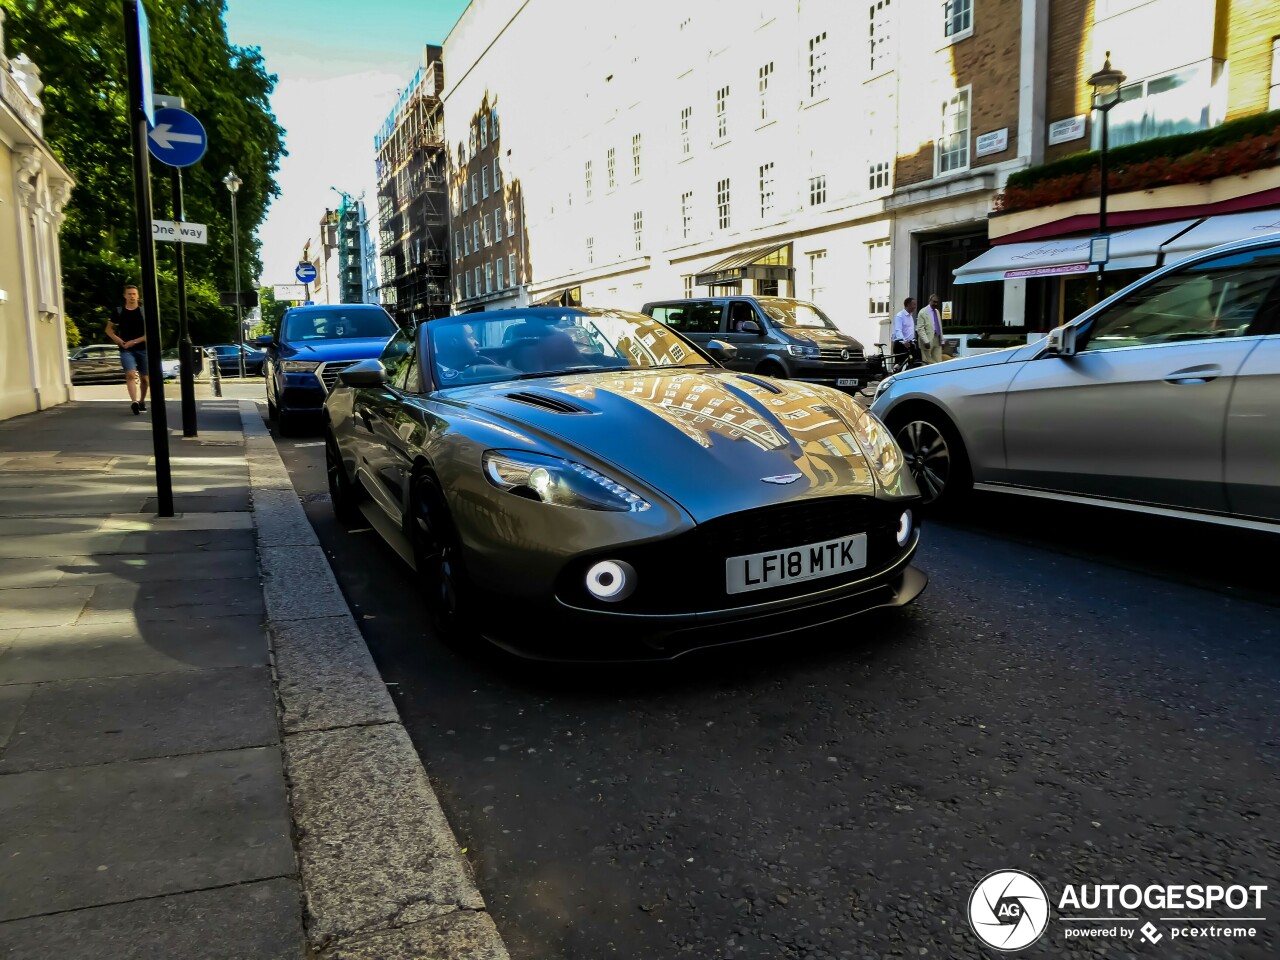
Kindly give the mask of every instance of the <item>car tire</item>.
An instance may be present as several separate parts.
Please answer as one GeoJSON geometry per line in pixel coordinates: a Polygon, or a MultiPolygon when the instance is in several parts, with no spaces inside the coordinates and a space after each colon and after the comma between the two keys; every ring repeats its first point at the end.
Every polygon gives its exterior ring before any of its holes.
{"type": "Polygon", "coordinates": [[[435,635],[453,649],[469,653],[478,651],[477,636],[473,621],[473,593],[463,565],[460,541],[438,480],[430,471],[419,471],[413,482],[407,525],[430,624],[435,635]]]}
{"type": "Polygon", "coordinates": [[[330,429],[325,431],[326,472],[332,507],[337,520],[344,525],[350,525],[363,519],[360,508],[361,490],[358,482],[354,482],[348,477],[335,436],[330,429]]]}
{"type": "Polygon", "coordinates": [[[275,417],[278,434],[282,437],[292,436],[295,430],[296,414],[291,413],[287,408],[280,406],[277,408],[275,417]]]}
{"type": "Polygon", "coordinates": [[[271,421],[276,421],[278,418],[278,410],[276,404],[268,394],[267,401],[267,418],[271,421]]]}
{"type": "Polygon", "coordinates": [[[929,406],[916,406],[890,418],[891,431],[903,451],[906,462],[920,491],[923,507],[936,511],[946,510],[960,500],[972,487],[971,467],[959,432],[946,416],[929,406]]]}

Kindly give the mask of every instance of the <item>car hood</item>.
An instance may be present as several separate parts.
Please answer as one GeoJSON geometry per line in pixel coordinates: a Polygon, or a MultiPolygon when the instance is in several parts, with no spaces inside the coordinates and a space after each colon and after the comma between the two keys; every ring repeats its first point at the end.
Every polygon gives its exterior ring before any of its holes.
{"type": "Polygon", "coordinates": [[[794,382],[685,368],[567,376],[449,390],[450,399],[467,403],[497,417],[557,438],[570,456],[577,450],[612,464],[677,501],[696,521],[779,502],[847,494],[873,495],[878,487],[854,436],[866,415],[842,394],[794,382]]]}
{"type": "Polygon", "coordinates": [[[894,382],[936,374],[1000,364],[1010,361],[1020,351],[1026,350],[1026,345],[1007,348],[1002,350],[951,359],[938,363],[915,367],[894,375],[894,382]]]}
{"type": "Polygon", "coordinates": [[[295,344],[289,343],[280,344],[279,352],[281,359],[314,362],[355,361],[380,357],[387,343],[392,338],[388,337],[383,338],[316,341],[295,344]]]}
{"type": "Polygon", "coordinates": [[[862,347],[861,343],[850,335],[842,331],[824,328],[802,327],[780,327],[783,333],[794,340],[803,342],[807,341],[822,348],[862,347]]]}

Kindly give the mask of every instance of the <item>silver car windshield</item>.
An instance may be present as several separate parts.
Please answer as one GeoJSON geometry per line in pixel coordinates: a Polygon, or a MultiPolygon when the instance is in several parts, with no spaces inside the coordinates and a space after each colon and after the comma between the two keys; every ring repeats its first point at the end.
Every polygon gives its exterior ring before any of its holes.
{"type": "Polygon", "coordinates": [[[839,329],[817,306],[800,301],[778,298],[758,299],[759,306],[772,321],[782,327],[839,329]]]}
{"type": "Polygon", "coordinates": [[[435,382],[442,387],[608,370],[636,370],[677,366],[703,367],[712,365],[673,329],[644,315],[627,311],[568,307],[562,311],[544,309],[526,312],[514,310],[495,314],[455,317],[431,321],[428,330],[432,345],[435,382]]]}

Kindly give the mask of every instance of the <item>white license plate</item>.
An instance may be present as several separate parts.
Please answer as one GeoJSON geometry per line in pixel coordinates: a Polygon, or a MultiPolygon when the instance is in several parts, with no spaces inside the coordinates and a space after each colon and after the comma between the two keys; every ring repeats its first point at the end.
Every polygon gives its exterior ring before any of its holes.
{"type": "Polygon", "coordinates": [[[859,383],[858,379],[846,378],[841,378],[836,381],[837,386],[844,387],[857,387],[859,383]]]}
{"type": "Polygon", "coordinates": [[[781,586],[802,581],[825,577],[865,568],[867,561],[866,534],[857,534],[815,544],[730,558],[726,562],[726,592],[731,594],[781,586]]]}

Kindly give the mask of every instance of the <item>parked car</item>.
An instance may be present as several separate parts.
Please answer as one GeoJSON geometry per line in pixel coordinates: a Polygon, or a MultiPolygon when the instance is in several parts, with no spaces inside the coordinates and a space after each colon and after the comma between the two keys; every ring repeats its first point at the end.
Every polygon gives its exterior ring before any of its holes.
{"type": "Polygon", "coordinates": [[[164,380],[169,381],[179,377],[181,365],[179,352],[179,348],[170,348],[162,352],[161,357],[161,364],[164,380]]]}
{"type": "Polygon", "coordinates": [[[884,381],[871,410],[894,430],[926,502],[942,505],[973,487],[1132,509],[1159,510],[1202,520],[1241,525],[1280,523],[1280,482],[1275,471],[1280,428],[1280,233],[1216,248],[1153,272],[1035,343],[995,353],[962,358],[901,373],[884,381]]]}
{"type": "Polygon", "coordinates": [[[262,376],[267,355],[265,350],[252,345],[221,344],[203,348],[206,356],[215,355],[219,371],[222,376],[238,376],[240,368],[239,355],[243,352],[245,376],[262,376]]]}
{"type": "Polygon", "coordinates": [[[94,344],[81,347],[72,352],[68,360],[71,374],[71,384],[76,385],[84,385],[96,383],[123,383],[126,375],[121,364],[119,347],[113,344],[94,344]]]}
{"type": "Polygon", "coordinates": [[[254,344],[266,349],[265,377],[268,412],[282,434],[289,434],[299,416],[319,414],[341,370],[362,360],[379,357],[388,341],[398,330],[396,323],[382,307],[374,304],[300,306],[286,310],[276,334],[259,338],[254,344]]]}
{"type": "Polygon", "coordinates": [[[842,331],[815,305],[799,300],[776,297],[715,297],[650,302],[642,306],[642,312],[669,326],[699,345],[716,338],[737,347],[737,356],[725,364],[731,369],[829,386],[851,391],[866,385],[873,372],[873,365],[866,360],[862,343],[842,331]]]}
{"type": "Polygon", "coordinates": [[[526,656],[580,660],[664,659],[693,649],[785,634],[915,599],[927,578],[910,564],[919,540],[913,513],[919,496],[888,431],[847,395],[834,389],[725,370],[711,358],[733,358],[733,346],[714,339],[700,347],[642,313],[584,307],[492,311],[439,319],[392,338],[379,358],[346,367],[326,403],[326,459],[332,504],[340,519],[359,523],[361,499],[388,519],[374,523],[391,540],[408,537],[430,620],[442,638],[464,646],[481,638],[526,656]]]}

